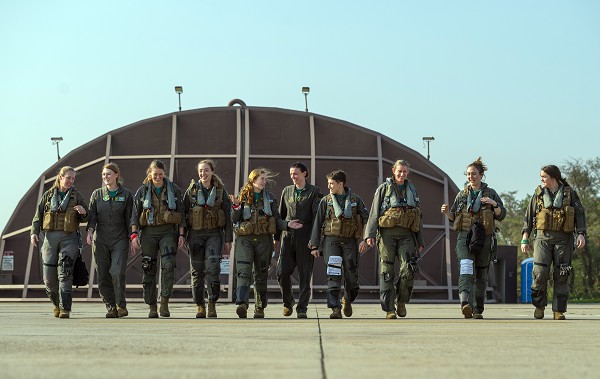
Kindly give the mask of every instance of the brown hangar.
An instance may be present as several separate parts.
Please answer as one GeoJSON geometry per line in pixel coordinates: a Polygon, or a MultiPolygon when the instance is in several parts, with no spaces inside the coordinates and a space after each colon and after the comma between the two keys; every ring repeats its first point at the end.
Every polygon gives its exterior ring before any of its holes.
{"type": "MultiPolygon", "coordinates": [[[[19,202],[2,233],[1,248],[4,257],[14,257],[13,271],[0,271],[0,298],[9,299],[45,298],[39,250],[30,245],[30,226],[40,195],[51,186],[60,167],[67,165],[75,167],[78,173],[75,185],[85,197],[89,197],[93,190],[101,186],[100,173],[104,164],[115,161],[120,167],[127,187],[133,192],[140,186],[151,159],[161,159],[167,167],[167,175],[184,190],[192,178],[197,179],[196,165],[200,159],[211,158],[217,163],[216,173],[222,178],[230,193],[237,194],[240,187],[246,182],[249,171],[257,167],[266,167],[280,173],[272,190],[278,197],[284,187],[291,183],[288,175],[291,162],[302,161],[310,168],[310,182],[320,187],[322,193],[327,193],[326,173],[342,168],[348,175],[348,185],[370,207],[376,187],[390,175],[393,162],[400,158],[411,163],[411,178],[420,194],[426,245],[415,281],[414,299],[418,301],[452,301],[456,299],[457,266],[454,254],[456,235],[439,209],[441,204],[451,202],[459,189],[444,172],[419,153],[379,133],[345,121],[307,112],[265,107],[252,107],[235,98],[228,106],[204,108],[172,113],[140,121],[109,132],[74,150],[43,172],[19,202]]],[[[504,259],[500,250],[500,265],[493,265],[488,298],[505,302],[505,291],[511,297],[514,278],[514,294],[516,299],[516,260],[504,259]]],[[[378,301],[379,265],[376,249],[372,249],[360,257],[360,278],[361,292],[356,301],[378,301]]],[[[178,251],[174,298],[191,300],[189,281],[189,259],[186,251],[178,251]]],[[[141,298],[141,276],[140,253],[129,259],[127,271],[128,298],[141,298]]],[[[325,263],[316,259],[313,280],[313,298],[322,299],[326,290],[325,263]]],[[[74,290],[74,299],[99,299],[94,272],[90,270],[90,285],[74,290]]],[[[235,275],[222,274],[222,301],[231,300],[235,275]]],[[[269,281],[269,290],[274,298],[280,297],[273,269],[269,281]]],[[[90,246],[84,246],[84,259],[89,266],[92,261],[90,246]]],[[[82,223],[81,230],[84,236],[85,227],[82,223]]]]}

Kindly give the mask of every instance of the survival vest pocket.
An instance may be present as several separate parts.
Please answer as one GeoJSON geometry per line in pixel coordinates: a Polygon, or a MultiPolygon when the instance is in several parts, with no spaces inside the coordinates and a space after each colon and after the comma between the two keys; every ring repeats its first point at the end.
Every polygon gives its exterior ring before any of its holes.
{"type": "Polygon", "coordinates": [[[492,209],[487,209],[487,208],[482,210],[482,223],[485,230],[485,234],[487,235],[491,235],[493,234],[494,226],[494,213],[492,209]]]}
{"type": "Polygon", "coordinates": [[[165,223],[172,224],[177,224],[181,223],[182,219],[182,214],[176,211],[168,210],[164,212],[163,216],[163,220],[165,223]]]}
{"type": "Polygon", "coordinates": [[[565,218],[563,226],[563,231],[569,233],[574,231],[575,229],[575,214],[574,207],[570,206],[565,206],[564,211],[564,216],[565,218]]]}
{"type": "Polygon", "coordinates": [[[196,206],[192,208],[192,211],[191,224],[193,230],[198,230],[202,229],[203,225],[203,218],[204,208],[200,206],[196,206]]]}
{"type": "Polygon", "coordinates": [[[67,210],[65,213],[64,226],[63,230],[68,233],[74,232],[74,231],[78,229],[79,225],[79,224],[77,220],[77,214],[73,207],[69,207],[71,208],[67,208],[67,210]]]}
{"type": "Polygon", "coordinates": [[[268,218],[268,228],[267,230],[269,234],[275,234],[276,232],[276,222],[275,217],[271,216],[269,217],[268,218]]]}
{"type": "Polygon", "coordinates": [[[143,209],[141,213],[139,219],[139,223],[141,227],[149,225],[148,224],[148,215],[150,211],[150,209],[143,209]]]}
{"type": "Polygon", "coordinates": [[[253,234],[253,222],[249,221],[243,221],[239,223],[240,224],[234,226],[234,231],[237,236],[242,236],[249,235],[253,234]]]}
{"type": "Polygon", "coordinates": [[[345,238],[354,237],[358,228],[354,219],[353,218],[347,219],[343,218],[342,223],[341,237],[347,237],[345,238]]]}
{"type": "Polygon", "coordinates": [[[420,208],[413,208],[412,210],[414,213],[414,217],[410,226],[410,230],[414,233],[415,233],[419,232],[420,228],[421,220],[421,212],[420,208]]]}
{"type": "Polygon", "coordinates": [[[536,229],[539,230],[551,230],[551,224],[552,212],[545,208],[543,208],[537,213],[536,218],[536,229]]]}
{"type": "Polygon", "coordinates": [[[398,215],[399,208],[388,208],[384,213],[378,220],[378,224],[380,227],[387,228],[391,228],[396,226],[397,225],[397,221],[399,218],[399,213],[398,215]]]}
{"type": "Polygon", "coordinates": [[[217,213],[217,217],[218,221],[217,223],[218,227],[224,227],[226,222],[225,219],[225,213],[222,209],[218,209],[217,213]]]}
{"type": "Polygon", "coordinates": [[[207,229],[214,229],[218,227],[218,224],[217,215],[215,211],[209,208],[205,209],[204,218],[205,218],[204,223],[204,228],[207,229]]]}
{"type": "Polygon", "coordinates": [[[44,213],[42,228],[44,230],[52,230],[54,226],[56,214],[52,212],[48,211],[44,213]]]}

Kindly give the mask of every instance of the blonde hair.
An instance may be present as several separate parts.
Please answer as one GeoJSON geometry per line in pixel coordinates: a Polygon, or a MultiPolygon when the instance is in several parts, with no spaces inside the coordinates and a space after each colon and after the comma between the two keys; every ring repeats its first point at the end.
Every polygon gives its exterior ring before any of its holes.
{"type": "Polygon", "coordinates": [[[392,168],[394,170],[399,166],[407,166],[405,167],[410,168],[410,164],[405,160],[399,159],[394,164],[392,168]]]}
{"type": "Polygon", "coordinates": [[[219,176],[218,176],[213,172],[215,172],[216,164],[213,160],[209,159],[205,159],[200,161],[197,165],[197,169],[199,169],[200,165],[203,164],[207,164],[210,168],[213,173],[212,174],[211,180],[211,184],[217,187],[224,187],[224,185],[222,181],[219,176]]]}
{"type": "Polygon", "coordinates": [[[163,162],[159,160],[153,160],[148,167],[146,172],[146,176],[143,182],[145,184],[146,184],[152,181],[152,177],[151,172],[154,169],[160,169],[164,171],[166,176],[166,170],[165,166],[163,162]]]}
{"type": "Polygon", "coordinates": [[[60,189],[60,177],[65,175],[67,172],[72,171],[75,173],[77,173],[76,172],[74,168],[70,166],[63,166],[58,172],[54,183],[53,186],[49,189],[53,189],[55,188],[60,189]]]}
{"type": "Polygon", "coordinates": [[[271,172],[268,168],[259,167],[251,171],[248,177],[248,181],[240,191],[238,198],[240,202],[251,203],[254,201],[254,195],[253,184],[261,174],[266,174],[267,183],[275,183],[272,179],[278,175],[278,173],[271,172]]]}
{"type": "Polygon", "coordinates": [[[123,183],[123,179],[120,173],[120,170],[117,164],[112,162],[103,166],[103,169],[108,169],[112,171],[116,174],[118,175],[117,182],[118,184],[122,184],[123,183]]]}

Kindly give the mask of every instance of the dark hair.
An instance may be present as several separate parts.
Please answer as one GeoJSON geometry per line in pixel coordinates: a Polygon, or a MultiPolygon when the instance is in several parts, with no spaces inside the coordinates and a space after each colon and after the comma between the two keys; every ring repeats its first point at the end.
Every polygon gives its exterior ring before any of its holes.
{"type": "Polygon", "coordinates": [[[333,180],[337,182],[341,182],[345,184],[347,179],[345,172],[341,170],[336,170],[326,175],[326,178],[329,180],[333,180]]]}
{"type": "Polygon", "coordinates": [[[570,186],[569,185],[564,177],[563,179],[560,169],[555,165],[546,165],[541,168],[541,170],[551,177],[566,186],[570,186]]]}
{"type": "Polygon", "coordinates": [[[216,163],[213,160],[209,159],[202,159],[197,165],[197,169],[199,169],[200,165],[203,164],[207,164],[210,168],[213,173],[212,176],[211,180],[211,184],[216,186],[218,187],[222,187],[224,186],[222,181],[219,176],[217,176],[214,172],[216,167],[216,163]]]}
{"type": "Polygon", "coordinates": [[[482,161],[482,157],[478,157],[476,160],[468,165],[467,168],[472,167],[476,168],[481,176],[482,175],[483,175],[487,169],[487,167],[482,161]]]}
{"type": "Polygon", "coordinates": [[[296,168],[300,169],[301,172],[306,173],[306,176],[304,177],[308,178],[309,176],[309,172],[307,167],[304,163],[300,162],[296,162],[291,165],[290,168],[296,168]]]}

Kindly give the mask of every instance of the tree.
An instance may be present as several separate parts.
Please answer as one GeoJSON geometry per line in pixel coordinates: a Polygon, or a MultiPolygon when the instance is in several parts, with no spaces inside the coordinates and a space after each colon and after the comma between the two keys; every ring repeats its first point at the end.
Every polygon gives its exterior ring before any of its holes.
{"type": "MultiPolygon", "coordinates": [[[[577,159],[571,160],[567,162],[563,171],[563,175],[567,180],[571,186],[578,194],[586,215],[586,226],[587,232],[586,241],[586,245],[584,249],[576,249],[574,259],[582,258],[581,264],[582,278],[581,282],[583,289],[583,294],[587,298],[600,296],[600,285],[599,281],[600,263],[600,239],[599,235],[600,229],[600,198],[599,194],[600,188],[600,158],[584,161],[577,159]]],[[[574,275],[571,279],[571,283],[577,286],[574,275]]],[[[578,270],[574,270],[576,275],[578,270]]],[[[576,294],[580,292],[575,290],[576,294]]]]}
{"type": "Polygon", "coordinates": [[[523,226],[523,221],[526,209],[528,205],[530,196],[526,197],[525,199],[517,200],[515,196],[516,192],[517,191],[501,192],[500,197],[507,212],[505,219],[500,223],[498,237],[498,245],[518,246],[520,245],[521,237],[521,230],[523,226]]]}
{"type": "MultiPolygon", "coordinates": [[[[561,175],[566,178],[569,184],[578,194],[586,215],[586,245],[584,249],[575,249],[572,264],[574,268],[569,279],[572,299],[600,301],[600,158],[588,160],[573,159],[565,163],[561,175]]],[[[511,191],[500,194],[507,212],[505,219],[500,224],[500,230],[498,234],[498,245],[511,245],[519,247],[524,214],[531,198],[531,194],[520,200],[515,197],[516,191],[511,191]]],[[[519,262],[524,258],[519,248],[518,258],[519,262]]]]}

